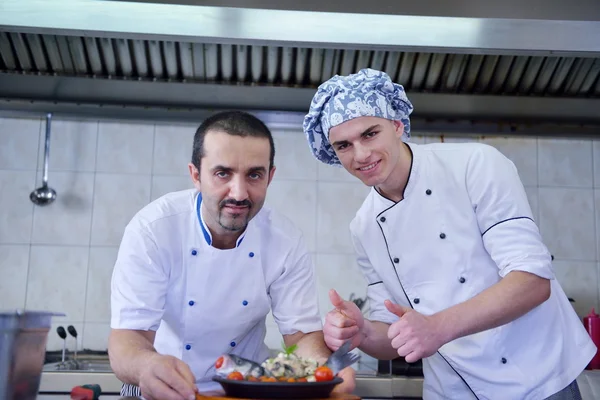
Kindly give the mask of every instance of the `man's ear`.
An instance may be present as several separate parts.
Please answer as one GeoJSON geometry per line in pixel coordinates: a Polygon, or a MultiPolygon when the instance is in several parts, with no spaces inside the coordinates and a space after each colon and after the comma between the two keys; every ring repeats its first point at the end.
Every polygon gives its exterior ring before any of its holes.
{"type": "Polygon", "coordinates": [[[274,165],[270,170],[269,173],[268,184],[270,184],[274,176],[274,175],[276,168],[274,165]]]}
{"type": "Polygon", "coordinates": [[[400,138],[403,135],[404,131],[404,125],[401,121],[397,121],[395,120],[391,122],[393,123],[395,128],[396,136],[400,138]]]}
{"type": "Polygon", "coordinates": [[[199,191],[200,191],[201,182],[200,179],[200,171],[191,163],[188,164],[189,173],[195,188],[199,191]]]}

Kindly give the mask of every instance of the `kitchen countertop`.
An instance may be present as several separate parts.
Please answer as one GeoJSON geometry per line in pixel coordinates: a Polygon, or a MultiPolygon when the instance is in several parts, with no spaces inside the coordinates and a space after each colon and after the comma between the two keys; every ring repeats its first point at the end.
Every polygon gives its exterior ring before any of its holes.
{"type": "MultiPolygon", "coordinates": [[[[93,383],[99,384],[104,392],[109,394],[102,395],[100,399],[124,399],[118,394],[122,383],[111,373],[61,372],[45,372],[42,376],[42,381],[40,387],[41,394],[36,398],[40,400],[70,400],[70,395],[52,393],[69,391],[74,386],[93,383]]],[[[421,398],[423,379],[419,378],[398,376],[384,376],[378,375],[373,371],[363,370],[357,372],[357,378],[355,394],[366,400],[375,398],[384,399],[417,399],[421,398]]],[[[586,371],[577,378],[583,400],[593,400],[600,399],[600,370],[586,371]]]]}
{"type": "MultiPolygon", "coordinates": [[[[42,376],[39,399],[68,399],[69,395],[57,394],[55,392],[68,392],[72,387],[87,384],[99,384],[103,392],[108,394],[102,396],[102,399],[120,398],[119,394],[122,383],[111,373],[62,372],[44,372],[42,376]]],[[[373,372],[357,372],[355,394],[362,398],[399,398],[403,396],[407,398],[421,398],[423,378],[412,378],[396,376],[380,376],[373,372]]]]}

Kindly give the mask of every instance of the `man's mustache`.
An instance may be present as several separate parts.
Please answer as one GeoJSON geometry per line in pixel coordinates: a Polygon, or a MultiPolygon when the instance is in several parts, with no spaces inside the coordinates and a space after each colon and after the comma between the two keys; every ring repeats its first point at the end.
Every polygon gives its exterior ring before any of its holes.
{"type": "Polygon", "coordinates": [[[227,200],[223,200],[220,204],[220,208],[222,208],[228,205],[232,205],[237,207],[241,207],[245,206],[249,208],[252,206],[252,203],[247,199],[241,201],[237,201],[233,199],[225,199],[227,200]]]}

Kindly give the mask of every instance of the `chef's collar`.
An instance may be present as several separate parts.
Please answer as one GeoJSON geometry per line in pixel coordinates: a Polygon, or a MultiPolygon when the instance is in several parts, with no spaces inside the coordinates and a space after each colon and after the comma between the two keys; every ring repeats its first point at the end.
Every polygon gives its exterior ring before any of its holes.
{"type": "MultiPolygon", "coordinates": [[[[411,153],[411,163],[407,183],[403,195],[403,199],[405,199],[411,195],[416,185],[420,175],[422,160],[422,152],[418,144],[410,142],[402,142],[409,147],[408,148],[411,153]]],[[[380,199],[382,205],[386,208],[397,203],[384,196],[374,187],[372,188],[377,194],[376,198],[380,199]]]]}
{"type": "MultiPolygon", "coordinates": [[[[200,192],[198,192],[196,203],[196,207],[198,219],[205,239],[208,245],[211,246],[212,244],[212,236],[203,219],[201,210],[202,200],[202,196],[200,192]]],[[[236,247],[240,246],[246,234],[246,229],[240,236],[236,242],[236,247]]]]}

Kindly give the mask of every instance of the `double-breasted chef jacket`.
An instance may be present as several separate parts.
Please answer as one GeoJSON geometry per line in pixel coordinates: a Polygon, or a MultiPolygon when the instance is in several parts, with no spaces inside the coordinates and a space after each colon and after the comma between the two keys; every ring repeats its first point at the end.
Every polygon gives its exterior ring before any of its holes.
{"type": "Polygon", "coordinates": [[[435,354],[423,359],[424,381],[423,399],[543,399],[559,391],[575,380],[596,352],[595,347],[556,279],[551,264],[551,255],[543,243],[515,165],[493,147],[479,143],[448,144],[442,143],[422,145],[407,143],[413,155],[411,169],[403,200],[395,203],[372,189],[351,223],[350,228],[359,266],[367,279],[372,320],[393,323],[399,319],[385,309],[384,300],[389,299],[425,315],[430,315],[470,299],[496,283],[512,271],[525,271],[551,280],[551,294],[549,299],[523,316],[503,326],[460,338],[446,344],[435,354]]]}
{"type": "Polygon", "coordinates": [[[111,327],[115,329],[156,330],[155,347],[159,353],[177,357],[189,365],[201,391],[219,388],[211,379],[215,374],[214,363],[221,354],[230,353],[259,362],[269,357],[269,351],[264,342],[266,331],[266,316],[271,311],[280,331],[284,335],[301,331],[307,333],[323,329],[318,306],[314,266],[301,233],[288,219],[265,207],[251,220],[235,248],[222,250],[211,246],[211,235],[202,219],[202,197],[193,189],[168,194],[154,201],[138,212],[126,227],[112,276],[111,313],[111,327]]]}

